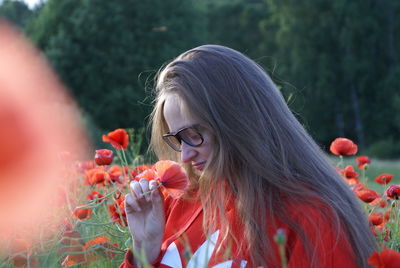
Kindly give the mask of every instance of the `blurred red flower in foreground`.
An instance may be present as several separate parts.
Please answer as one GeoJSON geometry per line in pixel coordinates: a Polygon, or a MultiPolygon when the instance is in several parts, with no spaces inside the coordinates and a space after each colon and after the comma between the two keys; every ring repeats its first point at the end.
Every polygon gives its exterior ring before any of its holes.
{"type": "Polygon", "coordinates": [[[369,203],[375,200],[375,199],[380,197],[378,193],[373,190],[369,189],[365,189],[357,191],[356,190],[356,195],[363,201],[367,203],[369,203]]]}
{"type": "Polygon", "coordinates": [[[96,164],[99,165],[109,165],[112,163],[114,155],[113,151],[106,149],[98,149],[100,150],[96,150],[95,159],[96,164]]]}
{"type": "Polygon", "coordinates": [[[392,180],[393,176],[394,175],[388,174],[382,174],[378,176],[373,180],[376,182],[383,185],[387,184],[392,180]]]}
{"type": "Polygon", "coordinates": [[[374,267],[379,268],[398,268],[400,263],[400,253],[390,249],[383,249],[380,253],[374,252],[368,259],[368,264],[374,267]]]}
{"type": "MultiPolygon", "coordinates": [[[[76,179],[69,176],[71,172],[67,167],[73,166],[73,160],[85,158],[87,145],[85,135],[80,122],[75,104],[52,71],[40,52],[35,49],[22,35],[21,31],[12,28],[7,22],[0,18],[0,118],[1,125],[0,130],[0,237],[7,236],[14,237],[23,234],[25,238],[31,241],[42,239],[40,230],[44,228],[50,237],[57,231],[45,227],[54,225],[67,213],[66,206],[62,207],[58,201],[57,189],[61,184],[66,190],[75,183],[76,179]]],[[[5,243],[0,243],[0,252],[4,252],[5,243]]],[[[70,192],[77,190],[73,188],[70,192]]]]}
{"type": "MultiPolygon", "coordinates": [[[[75,208],[73,215],[76,219],[82,220],[86,220],[91,217],[91,209],[85,208],[81,208],[77,207],[79,208],[75,208]]],[[[84,204],[82,204],[78,206],[87,206],[84,204]]]]}
{"type": "Polygon", "coordinates": [[[387,196],[391,199],[394,199],[398,200],[400,196],[400,185],[391,185],[391,187],[390,185],[386,191],[387,196]]]}
{"type": "Polygon", "coordinates": [[[129,143],[129,137],[127,133],[124,129],[117,129],[113,131],[108,133],[107,135],[103,135],[102,138],[103,142],[106,142],[111,143],[112,146],[116,149],[122,150],[126,150],[129,143]]]}
{"type": "Polygon", "coordinates": [[[171,197],[176,198],[182,195],[189,185],[188,177],[184,169],[177,163],[173,161],[167,160],[162,160],[154,164],[154,169],[157,173],[159,177],[158,179],[167,192],[171,197]]]}
{"type": "Polygon", "coordinates": [[[357,164],[358,162],[358,166],[360,169],[364,169],[364,168],[366,164],[370,164],[371,162],[371,161],[368,156],[360,156],[356,158],[357,164]]]}
{"type": "Polygon", "coordinates": [[[353,155],[357,153],[357,146],[354,142],[349,139],[345,138],[337,138],[331,143],[330,148],[330,150],[333,154],[338,155],[353,155]]]}

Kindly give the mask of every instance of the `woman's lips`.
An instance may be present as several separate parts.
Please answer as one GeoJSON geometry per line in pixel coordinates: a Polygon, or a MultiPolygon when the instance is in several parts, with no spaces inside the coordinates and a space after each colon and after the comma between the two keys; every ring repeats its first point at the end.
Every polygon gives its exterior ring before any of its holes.
{"type": "Polygon", "coordinates": [[[192,166],[197,169],[199,170],[203,170],[205,165],[206,161],[201,161],[203,162],[192,162],[192,166]]]}

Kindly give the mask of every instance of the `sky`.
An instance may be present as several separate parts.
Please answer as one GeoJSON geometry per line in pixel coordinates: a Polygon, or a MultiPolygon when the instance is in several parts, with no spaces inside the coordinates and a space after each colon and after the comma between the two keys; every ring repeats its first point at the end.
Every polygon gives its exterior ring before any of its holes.
{"type": "Polygon", "coordinates": [[[36,4],[40,2],[42,0],[22,0],[31,8],[33,8],[36,4]]]}

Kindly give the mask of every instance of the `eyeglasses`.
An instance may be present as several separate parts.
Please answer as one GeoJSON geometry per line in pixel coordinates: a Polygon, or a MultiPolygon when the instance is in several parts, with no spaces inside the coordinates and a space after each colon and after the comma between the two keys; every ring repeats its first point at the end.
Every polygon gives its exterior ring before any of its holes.
{"type": "Polygon", "coordinates": [[[191,126],[185,127],[176,131],[177,132],[170,133],[170,132],[163,135],[164,140],[170,147],[176,151],[181,152],[182,142],[182,141],[189,145],[189,146],[196,147],[201,146],[204,141],[204,139],[197,129],[197,125],[193,125],[191,126]]]}

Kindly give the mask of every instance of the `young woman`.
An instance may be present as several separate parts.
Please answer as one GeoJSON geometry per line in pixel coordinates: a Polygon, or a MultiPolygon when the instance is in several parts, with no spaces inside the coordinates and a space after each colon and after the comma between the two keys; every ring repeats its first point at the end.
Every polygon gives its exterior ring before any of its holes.
{"type": "Polygon", "coordinates": [[[358,202],[318,147],[289,110],[280,92],[263,69],[241,53],[226,47],[214,45],[204,45],[185,52],[162,69],[157,80],[155,105],[152,118],[152,146],[159,158],[178,161],[184,165],[190,177],[190,188],[184,196],[178,199],[162,198],[154,181],[143,180],[131,183],[131,192],[126,199],[126,209],[130,231],[134,242],[133,248],[137,255],[129,251],[121,267],[141,266],[144,260],[156,267],[282,267],[279,249],[273,238],[278,230],[286,235],[284,250],[289,267],[303,268],[316,267],[367,267],[366,260],[375,248],[374,241],[358,202]],[[152,190],[150,195],[142,194],[152,190]]]}

